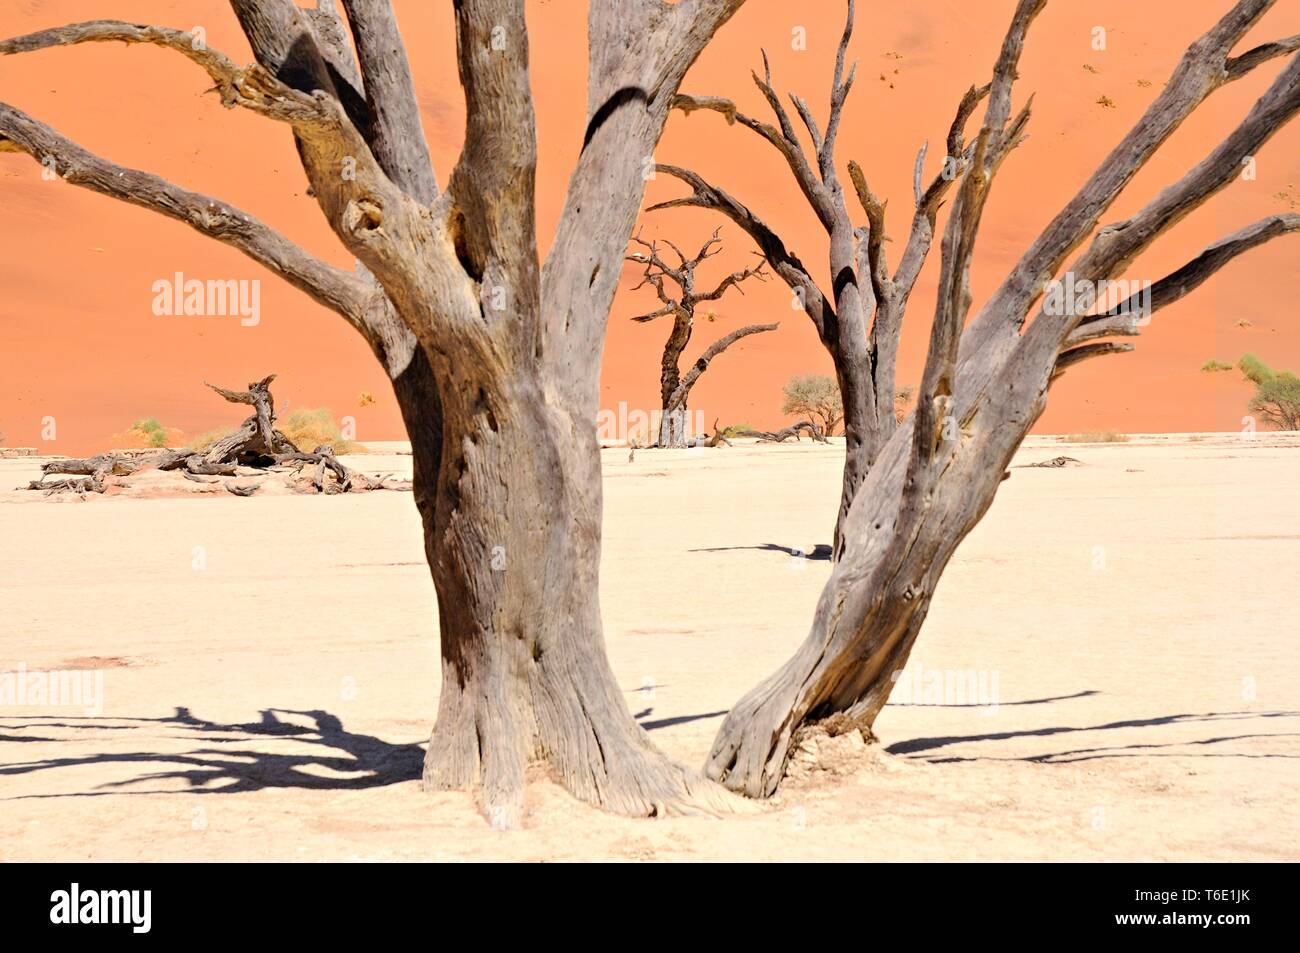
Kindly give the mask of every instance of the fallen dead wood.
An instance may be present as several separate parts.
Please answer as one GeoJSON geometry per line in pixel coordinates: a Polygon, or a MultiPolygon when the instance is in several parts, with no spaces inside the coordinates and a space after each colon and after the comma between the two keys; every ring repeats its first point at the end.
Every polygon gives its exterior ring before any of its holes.
{"type": "Polygon", "coordinates": [[[1066,456],[1058,456],[1047,460],[1038,462],[1015,465],[1019,468],[1061,468],[1069,466],[1081,466],[1083,462],[1074,458],[1066,456]]]}
{"type": "MultiPolygon", "coordinates": [[[[188,448],[147,453],[106,453],[86,458],[53,460],[42,467],[42,478],[30,482],[26,489],[43,491],[47,495],[63,492],[104,493],[111,484],[111,478],[127,479],[143,470],[178,471],[184,479],[198,483],[216,483],[222,477],[281,474],[288,486],[297,492],[338,493],[384,489],[410,490],[412,481],[392,480],[390,473],[375,479],[349,469],[337,459],[332,446],[322,444],[309,453],[300,451],[287,436],[275,428],[274,401],[269,388],[275,374],[248,385],[247,391],[232,391],[211,384],[206,385],[229,402],[253,406],[253,413],[237,429],[202,451],[188,448]],[[310,476],[303,481],[303,471],[311,466],[310,476]],[[46,479],[58,475],[68,475],[61,479],[46,479]]],[[[238,496],[251,496],[261,484],[243,485],[227,482],[224,488],[238,496]]]]}
{"type": "Polygon", "coordinates": [[[715,418],[712,435],[706,440],[705,447],[714,448],[723,445],[730,447],[732,445],[723,428],[719,428],[719,420],[715,418]]]}
{"type": "Polygon", "coordinates": [[[751,429],[739,430],[733,432],[735,436],[755,437],[761,442],[782,442],[793,437],[796,441],[800,440],[800,432],[806,432],[814,442],[827,443],[829,442],[820,427],[808,421],[801,421],[793,425],[774,432],[751,429]]]}

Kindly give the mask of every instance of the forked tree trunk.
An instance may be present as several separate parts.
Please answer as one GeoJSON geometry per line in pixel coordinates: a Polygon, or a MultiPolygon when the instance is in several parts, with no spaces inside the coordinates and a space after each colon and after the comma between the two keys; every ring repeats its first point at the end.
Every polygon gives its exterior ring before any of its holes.
{"type": "Polygon", "coordinates": [[[424,783],[428,789],[479,788],[492,823],[512,828],[521,822],[524,775],[529,762],[540,761],[576,796],[620,813],[644,816],[726,809],[731,802],[726,793],[658,752],[634,720],[605,656],[598,593],[601,500],[600,465],[593,427],[557,406],[537,372],[518,374],[487,388],[478,380],[449,380],[441,397],[442,431],[431,433],[426,416],[433,377],[416,365],[396,387],[413,441],[416,498],[424,520],[426,550],[438,596],[442,654],[442,685],[436,722],[425,760],[424,783]]]}
{"type": "Polygon", "coordinates": [[[705,769],[708,776],[752,797],[768,797],[775,791],[802,730],[815,725],[835,734],[857,728],[870,739],[875,718],[885,704],[926,617],[936,585],[957,546],[987,512],[1021,436],[1011,440],[1006,432],[982,454],[958,456],[948,477],[964,492],[935,494],[921,509],[902,510],[912,430],[908,423],[880,456],[844,520],[844,532],[859,542],[837,562],[819,600],[809,636],[790,660],[732,707],[716,737],[705,769]]]}

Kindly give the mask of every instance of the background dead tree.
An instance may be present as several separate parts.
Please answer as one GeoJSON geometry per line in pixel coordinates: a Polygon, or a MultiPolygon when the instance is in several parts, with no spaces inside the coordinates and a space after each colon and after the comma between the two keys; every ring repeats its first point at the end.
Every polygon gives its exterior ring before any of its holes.
{"type": "MultiPolygon", "coordinates": [[[[706,103],[677,97],[688,66],[744,0],[589,4],[588,123],[549,255],[538,255],[535,215],[536,146],[523,0],[458,0],[453,15],[468,118],[462,155],[441,193],[431,167],[393,8],[383,0],[342,0],[357,55],[345,48],[330,4],[309,15],[290,0],[231,0],[258,65],[241,66],[182,31],[108,21],[78,24],[0,43],[0,54],[103,39],[160,45],[201,66],[225,106],[247,108],[290,127],[316,200],[340,240],[363,264],[356,272],[331,267],[227,204],[104,161],[12,106],[0,105],[0,147],[54,163],[64,181],[148,207],[239,248],[345,317],[365,338],[390,375],[413,445],[415,491],[439,604],[444,678],[423,777],[428,788],[477,787],[495,824],[517,824],[527,763],[540,758],[576,796],[616,811],[640,815],[734,808],[724,789],[662,755],[635,722],[605,657],[599,603],[601,472],[595,426],[605,326],[645,184],[642,172],[672,106],[706,103]]],[[[732,708],[713,746],[705,772],[728,787],[759,797],[776,790],[797,731],[871,726],[919,631],[939,576],[961,539],[981,519],[1060,367],[1118,349],[1104,338],[1139,333],[1134,315],[1029,314],[1044,285],[1084,241],[1089,246],[1068,268],[1081,281],[1115,276],[1175,223],[1237,177],[1242,164],[1300,109],[1300,58],[1291,60],[1238,127],[1198,165],[1125,222],[1093,232],[1120,192],[1180,123],[1216,89],[1299,47],[1296,37],[1232,57],[1232,49],[1272,4],[1270,0],[1239,0],[1186,54],[1145,115],[1033,244],[966,330],[969,267],[987,190],[1029,115],[1011,116],[1011,92],[1026,31],[1046,0],[1019,0],[990,84],[965,98],[947,151],[961,173],[922,189],[900,270],[884,270],[883,207],[858,188],[870,224],[865,234],[851,229],[831,156],[848,80],[843,69],[848,32],[837,57],[830,123],[823,134],[799,102],[819,166],[796,154],[793,125],[772,93],[781,129],[734,116],[783,152],[830,235],[835,275],[835,298],[828,299],[778,238],[737,203],[682,169],[696,205],[726,209],[756,240],[771,268],[804,294],[805,307],[832,353],[855,421],[840,526],[841,549],[804,644],[786,665],[732,708]],[[960,181],[944,232],[939,293],[916,412],[886,439],[895,393],[875,376],[892,372],[890,331],[933,230],[931,193],[947,191],[960,181]],[[987,103],[979,137],[968,147],[961,131],[978,102],[987,103]],[[866,327],[868,286],[875,301],[872,337],[866,327]]],[[[1239,233],[1154,288],[1156,305],[1203,281],[1257,238],[1239,233]]]]}
{"type": "Polygon", "coordinates": [[[689,393],[711,360],[743,337],[776,329],[777,324],[749,325],[735,330],[711,345],[690,370],[683,374],[680,361],[693,333],[697,305],[701,302],[718,301],[731,287],[743,294],[742,283],[751,278],[765,282],[768,278],[761,260],[757,266],[731,273],[709,292],[696,291],[696,267],[722,250],[718,228],[693,258],[689,258],[671,241],[663,240],[678,261],[673,267],[660,256],[658,245],[635,236],[632,240],[646,250],[628,255],[627,260],[646,266],[643,278],[633,291],[651,284],[663,305],[655,311],[633,317],[633,321],[645,323],[663,317],[672,317],[672,325],[661,359],[661,416],[657,446],[662,447],[686,447],[689,393]]]}

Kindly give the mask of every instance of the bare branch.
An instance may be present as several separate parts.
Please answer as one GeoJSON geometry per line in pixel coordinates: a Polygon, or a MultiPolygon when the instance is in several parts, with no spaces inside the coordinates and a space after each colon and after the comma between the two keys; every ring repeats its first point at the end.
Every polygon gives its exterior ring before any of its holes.
{"type": "MultiPolygon", "coordinates": [[[[528,42],[524,24],[524,0],[466,0],[455,5],[458,58],[467,111],[465,141],[449,186],[457,209],[464,215],[467,225],[459,230],[462,257],[468,261],[472,275],[484,285],[499,284],[520,289],[532,286],[528,276],[538,269],[534,197],[537,153],[534,109],[529,77],[528,42]]],[[[517,302],[523,312],[538,317],[538,302],[517,302]]]]}
{"type": "MultiPolygon", "coordinates": [[[[570,179],[559,223],[541,274],[546,360],[562,367],[598,367],[609,313],[619,278],[618,268],[609,267],[621,257],[644,197],[647,172],[681,81],[708,42],[742,4],[744,0],[682,0],[673,4],[649,0],[642,2],[588,4],[588,50],[587,123],[581,155],[570,179]]],[[[594,402],[596,390],[578,375],[568,374],[575,402],[594,402]]]]}
{"type": "Polygon", "coordinates": [[[1060,355],[1056,362],[1052,377],[1059,377],[1067,369],[1075,364],[1088,359],[1115,353],[1124,353],[1134,351],[1134,344],[1107,341],[1079,346],[1065,351],[1060,355]]]}
{"type": "Polygon", "coordinates": [[[406,51],[390,0],[343,0],[356,49],[357,57],[372,118],[366,137],[377,160],[399,186],[416,200],[427,205],[437,197],[438,189],[423,128],[406,51]]]}
{"type": "Polygon", "coordinates": [[[751,335],[775,330],[780,323],[762,325],[750,325],[735,330],[716,341],[705,350],[683,377],[665,409],[671,411],[680,406],[700,375],[706,370],[711,361],[737,341],[751,335]]]}
{"type": "Polygon", "coordinates": [[[885,230],[886,202],[882,202],[871,190],[859,165],[851,160],[848,165],[851,180],[860,204],[867,216],[869,225],[866,248],[869,276],[876,301],[883,302],[889,297],[889,273],[884,248],[887,237],[885,230]]]}
{"type": "Polygon", "coordinates": [[[719,226],[701,248],[699,252],[691,262],[693,266],[699,264],[708,258],[718,253],[721,248],[721,240],[720,238],[721,226],[719,226]]]}
{"type": "Polygon", "coordinates": [[[1195,258],[1177,270],[1104,313],[1084,318],[1066,340],[1067,347],[1098,338],[1113,335],[1137,335],[1142,321],[1161,309],[1184,298],[1238,256],[1276,237],[1300,231],[1300,214],[1279,214],[1256,222],[1210,245],[1195,258]]]}
{"type": "Polygon", "coordinates": [[[95,155],[16,108],[0,102],[0,151],[21,151],[54,168],[66,182],[149,209],[186,224],[197,231],[233,247],[278,274],[321,303],[343,315],[358,328],[369,298],[375,293],[369,284],[355,275],[326,264],[243,211],[217,199],[182,188],[152,174],[117,165],[95,155]]]}
{"type": "Polygon", "coordinates": [[[855,0],[848,0],[845,27],[837,49],[830,103],[830,112],[824,141],[816,144],[823,181],[829,181],[834,175],[833,159],[835,143],[844,105],[853,84],[857,65],[850,67],[847,78],[844,72],[847,49],[853,33],[855,10],[855,0]]]}
{"type": "Polygon", "coordinates": [[[648,211],[677,207],[696,207],[719,211],[738,225],[754,240],[769,265],[801,299],[804,309],[812,319],[820,335],[824,334],[829,319],[834,317],[833,308],[799,258],[788,250],[777,234],[746,207],[727,193],[711,185],[694,172],[675,166],[658,164],[656,170],[682,180],[694,190],[691,196],[666,201],[652,206],[648,211]]]}
{"type": "Polygon", "coordinates": [[[206,42],[187,32],[163,27],[133,24],[121,21],[99,20],[54,28],[0,42],[0,56],[88,42],[116,42],[159,45],[181,54],[203,68],[214,82],[223,104],[228,107],[241,106],[275,119],[289,123],[301,131],[338,123],[320,101],[285,85],[258,66],[240,67],[226,55],[209,47],[206,42]]]}
{"type": "MultiPolygon", "coordinates": [[[[1238,177],[1243,159],[1257,154],[1267,141],[1300,111],[1300,56],[1295,57],[1232,133],[1201,162],[1130,219],[1101,230],[1087,250],[1069,269],[1075,280],[1102,281],[1118,273],[1165,232],[1238,177]]],[[[1273,237],[1296,230],[1296,216],[1275,216],[1253,225],[1211,246],[1189,265],[1163,280],[1160,294],[1162,306],[1183,297],[1238,254],[1273,237]]],[[[1042,327],[1030,327],[1022,346],[1028,349],[1061,347],[1084,319],[1067,308],[1062,313],[1042,314],[1042,327]]]]}
{"type": "MultiPolygon", "coordinates": [[[[774,147],[784,158],[802,192],[827,231],[833,231],[836,219],[836,211],[832,197],[818,173],[814,170],[797,138],[788,114],[770,85],[770,74],[767,70],[767,59],[764,53],[766,80],[751,72],[753,80],[770,104],[777,116],[780,128],[752,118],[739,111],[732,101],[719,97],[701,97],[679,94],[673,98],[673,106],[688,115],[695,110],[706,110],[721,113],[730,124],[738,123],[754,132],[774,147]]],[[[823,148],[815,123],[802,100],[795,97],[794,101],[810,130],[814,143],[823,148]]]]}
{"type": "Polygon", "coordinates": [[[1300,34],[1282,40],[1260,45],[1238,56],[1228,59],[1225,68],[1227,81],[1232,81],[1243,77],[1256,67],[1277,57],[1283,56],[1300,50],[1300,34]]]}
{"type": "Polygon", "coordinates": [[[995,67],[984,123],[943,238],[939,289],[926,364],[918,397],[903,523],[909,527],[919,518],[927,494],[937,478],[939,466],[957,449],[952,412],[958,350],[965,319],[970,306],[969,271],[984,206],[993,178],[1003,158],[1016,141],[1028,115],[1028,108],[1008,127],[1011,94],[1027,31],[1046,0],[1019,0],[995,67]]]}
{"type": "Polygon", "coordinates": [[[763,262],[760,262],[756,267],[743,269],[727,276],[713,291],[705,293],[699,293],[692,295],[695,302],[719,300],[730,288],[735,287],[737,291],[743,294],[743,290],[739,285],[744,281],[752,277],[762,281],[767,281],[769,276],[763,270],[763,262]]]}
{"type": "MultiPolygon", "coordinates": [[[[1187,50],[1162,91],[1141,118],[1029,248],[982,309],[963,337],[962,352],[974,355],[992,341],[1002,350],[1014,346],[1014,338],[1004,333],[1006,328],[1020,329],[1035,297],[1072,251],[1089,236],[1108,207],[1180,124],[1215,90],[1229,80],[1226,65],[1230,48],[1246,34],[1272,5],[1275,0],[1238,0],[1233,8],[1187,50]]],[[[980,366],[989,369],[998,366],[998,359],[982,361],[980,366]]]]}

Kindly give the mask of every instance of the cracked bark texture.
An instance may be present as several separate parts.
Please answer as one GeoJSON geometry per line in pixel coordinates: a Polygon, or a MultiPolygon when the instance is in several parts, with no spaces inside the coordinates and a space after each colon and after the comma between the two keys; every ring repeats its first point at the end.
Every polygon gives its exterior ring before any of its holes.
{"type": "MultiPolygon", "coordinates": [[[[789,661],[732,707],[714,743],[705,772],[734,790],[759,798],[775,792],[800,734],[815,727],[835,733],[855,729],[869,735],[924,622],[937,582],[955,549],[988,510],[1013,454],[1044,409],[1050,384],[1077,361],[1130,350],[1132,345],[1097,339],[1136,335],[1149,315],[1193,290],[1236,255],[1296,229],[1294,216],[1273,216],[1215,243],[1181,269],[1154,284],[1147,315],[1122,306],[1104,314],[1046,312],[1039,304],[1044,288],[1063,268],[1077,281],[1100,281],[1119,276],[1154,240],[1238,176],[1243,158],[1254,154],[1300,110],[1300,58],[1293,57],[1238,127],[1195,167],[1128,220],[1097,229],[1102,215],[1173,130],[1218,87],[1300,47],[1294,36],[1232,57],[1232,48],[1272,5],[1271,0],[1239,0],[1186,52],[1160,97],[1038,238],[968,326],[969,274],[984,203],[1005,156],[1024,138],[1029,108],[1011,114],[1012,91],[1028,30],[1047,0],[1019,0],[989,85],[972,89],[960,105],[949,147],[959,169],[957,192],[942,234],[939,289],[917,409],[883,444],[842,519],[844,547],[819,600],[809,635],[789,661]],[[974,104],[987,100],[980,134],[970,146],[951,147],[974,104]],[[1091,236],[1088,248],[1067,266],[1067,258],[1091,236]]],[[[884,209],[871,195],[859,170],[850,169],[870,224],[864,262],[878,258],[869,243],[884,209]]],[[[738,210],[706,183],[691,181],[695,202],[737,219],[738,210]]],[[[918,167],[915,228],[932,229],[918,167]]],[[[884,268],[875,265],[872,283],[886,289],[884,268]]]]}
{"type": "Polygon", "coordinates": [[[352,273],[332,268],[230,204],[101,159],[11,106],[0,106],[0,148],[52,159],[67,181],[177,218],[278,272],[356,327],[388,372],[412,442],[415,496],[439,603],[444,678],[424,774],[427,787],[476,787],[494,824],[519,824],[525,768],[539,759],[578,797],[618,812],[642,815],[729,809],[739,803],[725,791],[659,753],[633,719],[605,658],[598,597],[601,485],[595,429],[599,355],[622,258],[642,196],[645,158],[653,153],[681,79],[704,46],[743,0],[592,4],[587,27],[591,49],[587,131],[551,254],[539,260],[534,213],[536,150],[523,0],[459,0],[455,5],[456,46],[468,117],[462,155],[440,191],[420,122],[410,69],[393,9],[388,0],[346,0],[304,9],[289,0],[231,0],[257,63],[244,67],[179,30],[108,21],[71,25],[0,43],[3,55],[92,41],[147,43],[173,50],[204,69],[227,108],[246,108],[289,126],[320,211],[359,264],[352,273]]]}

